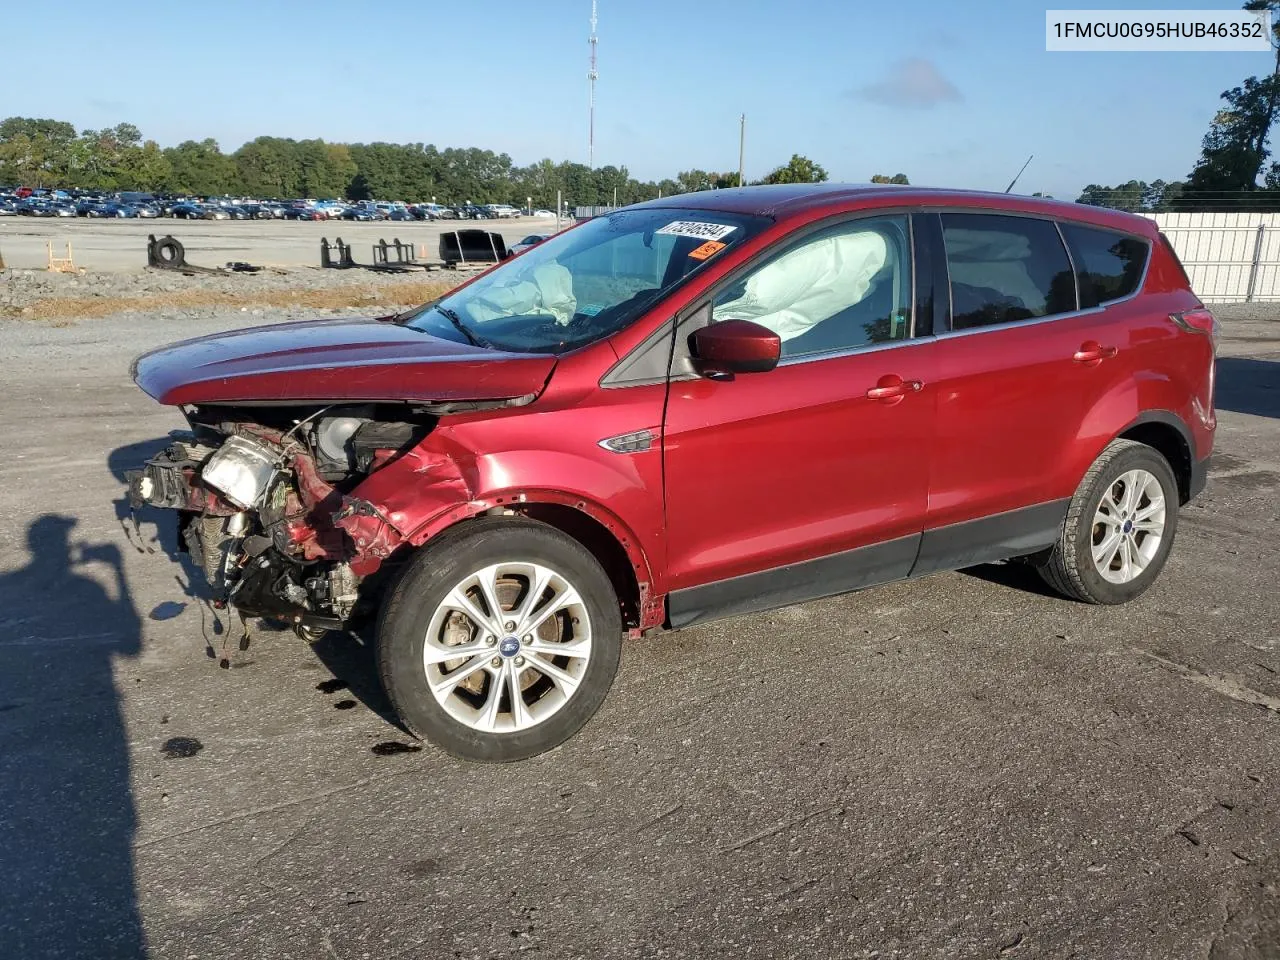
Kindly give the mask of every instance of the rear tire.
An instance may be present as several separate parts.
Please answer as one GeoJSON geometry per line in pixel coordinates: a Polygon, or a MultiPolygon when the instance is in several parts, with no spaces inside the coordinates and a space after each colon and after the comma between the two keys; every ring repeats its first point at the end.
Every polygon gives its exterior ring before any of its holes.
{"type": "Polygon", "coordinates": [[[455,756],[479,762],[505,762],[528,758],[556,747],[577,732],[598,710],[615,676],[621,651],[622,628],[619,604],[609,578],[594,557],[576,541],[551,526],[523,519],[482,518],[468,521],[430,541],[406,565],[389,592],[378,621],[376,647],[379,672],[390,701],[409,730],[455,756]]]}
{"type": "Polygon", "coordinates": [[[1129,440],[1117,440],[1108,445],[1087,472],[1072,499],[1059,541],[1036,568],[1045,582],[1066,597],[1093,604],[1113,605],[1128,602],[1145,592],[1158,577],[1172,548],[1178,519],[1179,487],[1170,465],[1161,454],[1149,446],[1129,440]]]}

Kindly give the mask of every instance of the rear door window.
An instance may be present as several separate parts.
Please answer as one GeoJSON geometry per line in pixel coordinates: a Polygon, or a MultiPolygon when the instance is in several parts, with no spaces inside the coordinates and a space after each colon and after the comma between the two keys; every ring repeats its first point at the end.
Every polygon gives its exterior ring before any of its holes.
{"type": "Polygon", "coordinates": [[[1149,247],[1147,243],[1135,237],[1111,231],[1064,222],[1061,227],[1074,261],[1078,277],[1081,309],[1095,307],[1129,296],[1137,290],[1142,278],[1149,254],[1149,247]]]}
{"type": "Polygon", "coordinates": [[[952,330],[960,330],[1008,324],[1077,310],[1075,276],[1055,223],[1047,220],[992,214],[943,213],[941,217],[951,288],[952,330]]]}

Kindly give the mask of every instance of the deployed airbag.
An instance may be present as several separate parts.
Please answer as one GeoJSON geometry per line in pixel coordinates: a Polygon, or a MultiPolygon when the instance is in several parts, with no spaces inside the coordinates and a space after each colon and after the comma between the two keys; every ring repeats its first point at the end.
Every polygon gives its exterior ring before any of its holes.
{"type": "Polygon", "coordinates": [[[888,245],[884,236],[874,231],[835,234],[808,242],[768,263],[750,276],[741,295],[735,299],[715,304],[712,321],[734,318],[752,320],[777,333],[784,342],[800,336],[817,324],[859,302],[867,295],[872,279],[885,265],[888,255],[888,245]]]}
{"type": "Polygon", "coordinates": [[[576,298],[573,291],[572,276],[564,266],[552,261],[522,272],[510,282],[491,287],[467,304],[467,310],[473,319],[480,323],[502,317],[546,314],[551,316],[558,325],[565,326],[571,321],[576,311],[576,298]]]}

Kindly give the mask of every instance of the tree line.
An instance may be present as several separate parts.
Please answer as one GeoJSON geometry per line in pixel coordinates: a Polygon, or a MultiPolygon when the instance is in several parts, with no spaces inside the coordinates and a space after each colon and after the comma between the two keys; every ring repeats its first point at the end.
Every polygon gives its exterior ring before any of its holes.
{"type": "Polygon", "coordinates": [[[1221,94],[1222,103],[1201,143],[1201,155],[1184,181],[1133,181],[1115,186],[1087,185],[1076,202],[1147,212],[1185,210],[1280,209],[1280,163],[1271,159],[1270,134],[1280,112],[1280,0],[1247,0],[1242,9],[1253,11],[1272,10],[1273,45],[1276,51],[1273,69],[1266,77],[1253,76],[1221,94]]]}
{"type": "MultiPolygon", "coordinates": [[[[554,205],[558,191],[567,203],[592,205],[628,204],[667,195],[738,185],[738,173],[692,169],[658,181],[639,181],[623,165],[592,168],[578,162],[545,160],[518,167],[508,154],[477,148],[438,148],[433,144],[343,143],[262,136],[226,154],[214,139],[190,140],[164,149],[130,123],[77,133],[72,123],[49,119],[13,117],[0,121],[0,184],[103,190],[136,190],[200,196],[248,196],[270,198],[398,199],[412,202],[525,204],[528,197],[540,208],[554,205]]],[[[818,182],[827,180],[825,168],[797,154],[760,181],[764,183],[818,182]]]]}

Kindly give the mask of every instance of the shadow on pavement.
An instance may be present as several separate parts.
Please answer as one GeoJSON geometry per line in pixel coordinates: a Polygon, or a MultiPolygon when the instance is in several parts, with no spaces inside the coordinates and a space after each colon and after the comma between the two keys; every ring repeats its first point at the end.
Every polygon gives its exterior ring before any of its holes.
{"type": "Polygon", "coordinates": [[[961,569],[959,573],[981,580],[1023,592],[1060,600],[1062,596],[1048,586],[1032,566],[1026,563],[1008,562],[987,564],[961,569]]]}
{"type": "Polygon", "coordinates": [[[1280,361],[1233,357],[1219,357],[1217,363],[1215,404],[1217,409],[1280,419],[1280,361]]]}
{"type": "Polygon", "coordinates": [[[26,567],[0,575],[0,726],[5,741],[0,756],[0,849],[4,875],[0,892],[0,953],[9,958],[95,958],[127,960],[147,956],[136,900],[132,848],[135,826],[127,735],[112,670],[115,659],[139,654],[142,624],[130,598],[118,547],[73,540],[75,518],[48,513],[31,522],[27,534],[30,557],[26,567]]]}
{"type": "Polygon", "coordinates": [[[360,638],[350,634],[331,631],[312,644],[313,652],[341,685],[333,689],[344,689],[385,722],[403,731],[403,727],[384,691],[378,673],[372,646],[372,628],[360,638]]]}

